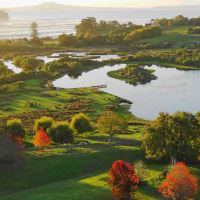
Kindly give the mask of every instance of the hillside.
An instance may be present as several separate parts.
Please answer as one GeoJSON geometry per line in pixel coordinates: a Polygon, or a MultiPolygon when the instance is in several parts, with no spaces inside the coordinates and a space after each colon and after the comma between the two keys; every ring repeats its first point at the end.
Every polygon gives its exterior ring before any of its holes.
{"type": "Polygon", "coordinates": [[[55,3],[47,2],[45,3],[43,3],[38,5],[28,6],[20,7],[16,7],[8,9],[8,11],[20,12],[27,11],[37,12],[38,11],[63,11],[76,8],[80,8],[82,7],[67,5],[59,4],[55,3]]]}

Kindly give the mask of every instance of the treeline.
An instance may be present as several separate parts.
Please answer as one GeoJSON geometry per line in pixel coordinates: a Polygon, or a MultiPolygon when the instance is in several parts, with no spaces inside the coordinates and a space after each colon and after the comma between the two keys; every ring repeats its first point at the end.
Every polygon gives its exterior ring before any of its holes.
{"type": "Polygon", "coordinates": [[[2,61],[0,61],[0,72],[3,72],[0,76],[0,91],[4,92],[24,90],[26,89],[24,86],[24,81],[32,79],[38,79],[41,81],[41,85],[46,85],[46,87],[52,87],[51,80],[61,76],[62,75],[67,73],[70,77],[77,77],[83,73],[101,66],[105,63],[101,62],[95,61],[85,58],[71,58],[68,56],[64,56],[58,60],[45,64],[44,61],[31,56],[17,56],[12,59],[15,65],[23,69],[22,73],[16,74],[12,72],[13,71],[8,70],[2,61]]]}
{"type": "Polygon", "coordinates": [[[149,38],[161,35],[161,30],[159,27],[151,26],[145,27],[140,25],[136,25],[130,22],[126,24],[120,24],[119,22],[115,21],[103,21],[97,22],[95,18],[86,18],[81,21],[81,23],[76,26],[76,33],[75,35],[71,35],[63,34],[58,37],[59,43],[62,46],[74,47],[78,46],[93,45],[91,46],[98,45],[126,45],[134,42],[141,39],[149,38]]]}
{"type": "Polygon", "coordinates": [[[188,25],[199,26],[200,24],[200,17],[194,18],[189,19],[189,18],[183,16],[183,15],[179,15],[171,19],[164,18],[158,19],[153,19],[151,20],[151,24],[154,25],[166,27],[169,26],[169,27],[172,26],[179,26],[188,25]]]}
{"type": "Polygon", "coordinates": [[[123,60],[123,61],[127,61],[152,62],[170,63],[180,65],[186,66],[190,66],[200,68],[200,52],[197,50],[187,50],[183,49],[181,50],[175,50],[157,51],[143,51],[136,53],[133,55],[125,56],[123,60]]]}
{"type": "Polygon", "coordinates": [[[77,77],[83,73],[95,68],[99,67],[103,65],[103,63],[96,61],[91,60],[86,58],[71,58],[67,56],[65,56],[60,59],[46,64],[40,69],[51,74],[59,74],[66,73],[70,76],[75,77],[77,77]]]}
{"type": "Polygon", "coordinates": [[[187,34],[200,34],[200,26],[196,27],[189,28],[187,31],[187,34]]]}

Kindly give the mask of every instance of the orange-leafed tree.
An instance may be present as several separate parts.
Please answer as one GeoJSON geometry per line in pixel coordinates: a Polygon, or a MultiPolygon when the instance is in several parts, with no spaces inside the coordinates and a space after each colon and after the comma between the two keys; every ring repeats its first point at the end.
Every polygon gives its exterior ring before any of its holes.
{"type": "Polygon", "coordinates": [[[130,199],[131,196],[137,188],[137,187],[139,183],[139,179],[135,172],[134,167],[133,165],[127,162],[125,162],[122,160],[117,160],[119,161],[115,161],[112,165],[112,167],[109,172],[109,184],[112,188],[112,190],[113,196],[119,199],[130,199]]]}
{"type": "Polygon", "coordinates": [[[52,143],[51,139],[42,128],[36,133],[36,134],[34,138],[34,145],[37,147],[44,147],[48,146],[52,143]]]}
{"type": "Polygon", "coordinates": [[[198,180],[196,176],[191,175],[187,167],[184,163],[180,162],[178,162],[178,163],[174,165],[172,169],[167,175],[165,180],[161,185],[159,188],[159,192],[161,192],[163,196],[164,197],[169,198],[175,200],[184,200],[193,199],[197,193],[198,191],[198,180]]]}

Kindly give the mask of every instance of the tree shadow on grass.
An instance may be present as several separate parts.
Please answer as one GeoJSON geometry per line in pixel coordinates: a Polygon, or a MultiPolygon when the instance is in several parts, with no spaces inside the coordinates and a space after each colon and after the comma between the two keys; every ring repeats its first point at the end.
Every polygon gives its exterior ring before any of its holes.
{"type": "MultiPolygon", "coordinates": [[[[10,195],[1,198],[1,200],[55,200],[95,200],[113,200],[113,198],[110,190],[106,182],[101,180],[98,176],[94,176],[94,177],[83,178],[71,179],[65,181],[59,182],[53,184],[43,185],[43,186],[30,189],[10,195]]],[[[101,174],[100,177],[101,179],[101,174]]]]}
{"type": "Polygon", "coordinates": [[[138,148],[133,149],[119,148],[109,148],[107,149],[90,153],[82,153],[75,155],[54,155],[46,157],[39,158],[38,156],[26,159],[24,167],[20,170],[9,172],[11,171],[1,171],[0,174],[1,179],[0,186],[0,195],[12,194],[12,193],[41,186],[46,184],[55,183],[59,181],[67,180],[73,178],[79,177],[83,175],[88,175],[93,174],[99,172],[107,172],[115,160],[120,160],[122,159],[126,161],[133,162],[140,159],[144,156],[142,151],[138,148]]]}
{"type": "MultiPolygon", "coordinates": [[[[141,145],[141,141],[135,139],[119,138],[114,136],[113,138],[112,136],[112,142],[116,144],[117,145],[132,146],[139,146],[141,145]]],[[[107,135],[103,136],[102,135],[100,136],[93,136],[87,137],[90,139],[101,142],[108,142],[111,138],[111,137],[107,135]]]]}

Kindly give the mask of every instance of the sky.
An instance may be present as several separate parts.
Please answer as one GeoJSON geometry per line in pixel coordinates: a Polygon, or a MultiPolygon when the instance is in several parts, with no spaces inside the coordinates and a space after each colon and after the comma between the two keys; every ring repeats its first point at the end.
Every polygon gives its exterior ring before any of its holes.
{"type": "Polygon", "coordinates": [[[198,5],[200,4],[200,0],[48,0],[0,0],[0,7],[2,8],[11,7],[15,7],[31,5],[35,5],[40,4],[44,2],[52,2],[64,4],[69,5],[82,6],[86,6],[105,7],[146,7],[165,6],[185,5],[198,5]]]}

